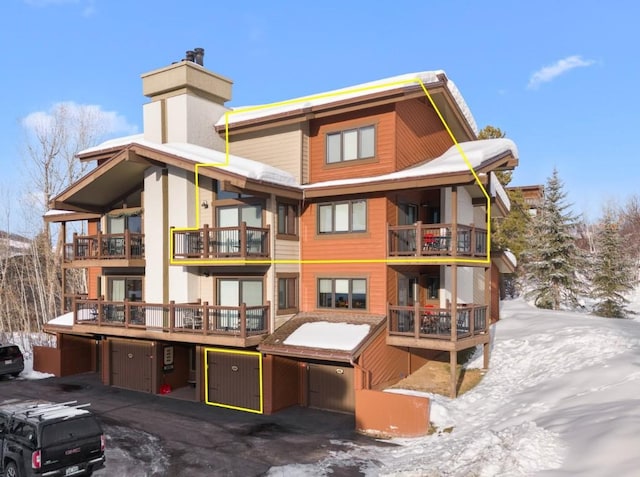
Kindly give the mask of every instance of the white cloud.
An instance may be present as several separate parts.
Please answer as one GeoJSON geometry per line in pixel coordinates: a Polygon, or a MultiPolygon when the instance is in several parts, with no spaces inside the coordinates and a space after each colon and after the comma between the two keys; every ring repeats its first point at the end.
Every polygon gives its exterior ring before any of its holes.
{"type": "Polygon", "coordinates": [[[586,60],[578,55],[574,55],[558,60],[553,64],[545,66],[532,74],[528,84],[528,89],[536,89],[543,83],[549,82],[561,75],[575,68],[582,67],[587,67],[595,64],[595,60],[586,60]]]}
{"type": "Polygon", "coordinates": [[[102,136],[107,136],[115,134],[119,134],[128,135],[138,133],[138,125],[130,124],[125,117],[114,111],[104,111],[100,105],[84,105],[76,103],[72,101],[55,103],[48,111],[39,111],[33,112],[26,116],[22,121],[23,126],[28,130],[33,131],[51,130],[54,122],[62,120],[74,122],[82,122],[90,124],[102,136]]]}

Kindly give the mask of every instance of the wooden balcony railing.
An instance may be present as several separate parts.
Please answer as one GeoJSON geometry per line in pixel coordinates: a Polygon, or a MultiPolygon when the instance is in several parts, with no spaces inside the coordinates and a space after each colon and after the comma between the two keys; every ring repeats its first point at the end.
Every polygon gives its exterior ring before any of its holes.
{"type": "Polygon", "coordinates": [[[269,302],[259,306],[248,306],[244,304],[237,306],[213,306],[206,303],[198,304],[177,304],[173,302],[166,304],[155,304],[142,302],[77,299],[74,302],[74,324],[81,325],[85,324],[109,327],[116,327],[179,333],[186,333],[202,335],[223,335],[244,338],[251,336],[269,334],[269,302]]]}
{"type": "Polygon", "coordinates": [[[416,256],[420,257],[431,256],[453,256],[455,247],[455,255],[470,257],[487,257],[487,230],[475,227],[457,224],[456,229],[457,240],[453,240],[453,224],[423,224],[419,221],[415,225],[393,226],[388,226],[389,244],[389,256],[416,256]]]}
{"type": "Polygon", "coordinates": [[[238,227],[224,227],[212,228],[207,225],[200,229],[187,231],[177,230],[172,230],[173,241],[172,258],[177,259],[212,259],[235,258],[247,259],[254,258],[270,258],[270,230],[268,226],[264,228],[248,226],[244,222],[238,227]]]}
{"type": "Polygon", "coordinates": [[[106,234],[99,233],[95,235],[79,235],[74,233],[72,242],[65,244],[64,251],[64,258],[65,262],[77,260],[102,260],[125,259],[140,259],[144,258],[144,234],[125,231],[124,233],[106,234]]]}
{"type": "Polygon", "coordinates": [[[456,308],[456,321],[455,334],[452,328],[452,313],[450,308],[438,308],[414,306],[389,306],[388,321],[388,331],[389,335],[410,337],[418,339],[423,338],[449,340],[455,341],[487,332],[487,305],[461,305],[456,308]]]}

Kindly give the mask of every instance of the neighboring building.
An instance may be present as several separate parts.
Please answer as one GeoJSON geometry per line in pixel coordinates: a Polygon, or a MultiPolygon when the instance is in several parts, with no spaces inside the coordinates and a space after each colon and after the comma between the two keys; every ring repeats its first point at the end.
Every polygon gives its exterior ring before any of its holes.
{"type": "Polygon", "coordinates": [[[529,214],[532,218],[537,215],[539,210],[542,206],[544,198],[544,185],[529,185],[527,186],[517,186],[507,187],[507,191],[519,191],[522,195],[529,214]]]}
{"type": "Polygon", "coordinates": [[[48,221],[60,223],[64,235],[68,221],[88,221],[88,235],[68,237],[62,275],[75,268],[87,269],[88,290],[66,290],[71,314],[46,326],[59,337],[57,350],[40,350],[55,356],[56,373],[98,370],[106,384],[153,393],[192,386],[191,398],[230,408],[269,413],[296,404],[355,413],[358,428],[384,427],[392,433],[396,423],[370,423],[377,406],[393,401],[394,412],[405,412],[397,399],[416,399],[376,392],[413,372],[438,353],[449,352],[454,373],[457,351],[483,344],[487,365],[490,318],[497,319],[498,274],[514,268],[505,255],[488,262],[486,190],[490,196],[492,216],[508,213],[509,201],[493,171],[516,167],[517,147],[508,139],[477,140],[474,120],[459,92],[441,71],[412,74],[355,87],[356,92],[328,94],[225,116],[232,82],[189,60],[142,75],[144,94],[151,99],[144,107],[144,134],[111,141],[78,154],[81,161],[96,161],[97,167],[52,200],[48,221]],[[473,175],[419,83],[397,83],[419,77],[475,170],[473,175]],[[225,135],[229,134],[229,165],[217,167],[200,165],[225,162],[225,135]]]}
{"type": "Polygon", "coordinates": [[[20,235],[0,230],[0,260],[20,255],[25,255],[29,253],[32,243],[31,239],[25,237],[20,235]]]}

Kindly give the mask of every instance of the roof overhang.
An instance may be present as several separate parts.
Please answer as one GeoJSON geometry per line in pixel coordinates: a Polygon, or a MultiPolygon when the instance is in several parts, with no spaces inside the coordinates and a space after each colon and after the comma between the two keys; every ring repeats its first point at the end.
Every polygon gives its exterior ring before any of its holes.
{"type": "Polygon", "coordinates": [[[300,102],[302,107],[284,112],[267,113],[253,118],[215,126],[216,132],[222,136],[261,130],[283,125],[304,122],[310,120],[398,102],[416,98],[422,98],[426,101],[430,98],[458,142],[477,139],[476,135],[447,86],[446,76],[440,74],[438,82],[426,83],[425,87],[429,94],[428,99],[421,84],[408,84],[397,88],[374,92],[369,94],[343,99],[336,95],[336,100],[322,104],[311,106],[305,106],[304,97],[300,102]]]}
{"type": "Polygon", "coordinates": [[[348,363],[353,363],[379,333],[384,330],[386,319],[384,315],[343,312],[306,312],[297,315],[288,321],[263,341],[257,348],[263,353],[274,355],[305,359],[315,359],[348,363]],[[370,326],[369,331],[352,350],[338,350],[315,347],[297,346],[284,344],[285,340],[299,328],[306,323],[318,322],[325,321],[336,323],[365,324],[370,326]]]}

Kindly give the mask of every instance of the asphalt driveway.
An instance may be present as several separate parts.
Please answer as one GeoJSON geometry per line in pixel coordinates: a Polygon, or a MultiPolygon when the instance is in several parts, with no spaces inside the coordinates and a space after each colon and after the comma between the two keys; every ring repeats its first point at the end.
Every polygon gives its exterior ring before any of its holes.
{"type": "MultiPolygon", "coordinates": [[[[107,467],[94,475],[99,476],[257,476],[264,475],[274,466],[315,463],[321,461],[332,452],[349,450],[353,445],[388,445],[354,433],[354,416],[297,407],[290,408],[270,416],[250,414],[171,398],[103,386],[96,374],[85,374],[62,378],[51,378],[40,380],[0,379],[0,400],[12,398],[89,402],[93,411],[101,417],[107,437],[107,467]]],[[[354,462],[344,467],[325,469],[334,477],[364,475],[362,470],[376,468],[376,462],[354,462]]]]}

